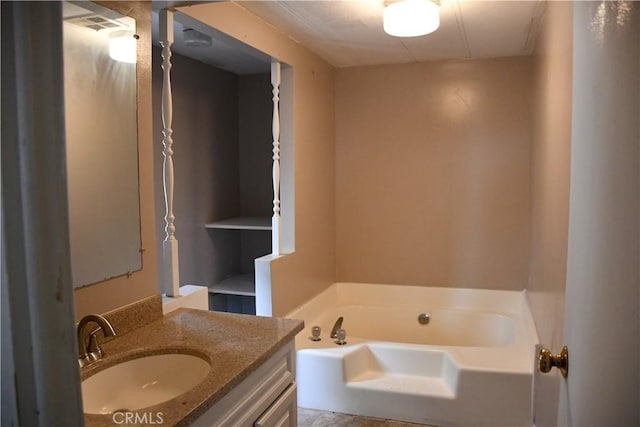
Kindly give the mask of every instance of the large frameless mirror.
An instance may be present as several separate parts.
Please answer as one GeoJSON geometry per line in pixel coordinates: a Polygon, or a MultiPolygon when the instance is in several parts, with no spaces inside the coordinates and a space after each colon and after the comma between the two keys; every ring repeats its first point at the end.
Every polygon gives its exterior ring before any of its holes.
{"type": "Polygon", "coordinates": [[[83,1],[63,3],[64,72],[67,168],[71,257],[73,285],[79,287],[127,274],[142,268],[138,162],[136,79],[136,49],[135,20],[94,3],[83,1]]]}

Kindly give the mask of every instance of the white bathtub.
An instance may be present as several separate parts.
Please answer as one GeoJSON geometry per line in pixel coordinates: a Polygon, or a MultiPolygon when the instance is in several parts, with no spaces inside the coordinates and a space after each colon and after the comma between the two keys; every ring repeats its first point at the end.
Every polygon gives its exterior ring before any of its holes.
{"type": "Polygon", "coordinates": [[[381,285],[350,283],[336,283],[321,294],[286,316],[305,320],[305,330],[296,337],[297,363],[298,403],[301,407],[443,426],[528,426],[532,425],[531,404],[531,390],[536,338],[535,329],[522,292],[381,285]],[[347,331],[346,345],[339,346],[329,336],[337,317],[344,317],[342,328],[347,331]],[[310,341],[312,326],[322,327],[321,342],[310,341]],[[417,321],[421,313],[429,313],[430,321],[424,326],[417,321]]]}

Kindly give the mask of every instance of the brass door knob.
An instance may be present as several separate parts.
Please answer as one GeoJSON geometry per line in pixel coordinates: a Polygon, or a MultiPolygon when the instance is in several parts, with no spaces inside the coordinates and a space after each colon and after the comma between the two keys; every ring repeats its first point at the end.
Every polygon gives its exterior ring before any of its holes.
{"type": "Polygon", "coordinates": [[[568,349],[566,345],[562,349],[561,353],[557,355],[553,355],[549,349],[545,348],[541,348],[538,355],[538,368],[540,372],[544,373],[548,373],[553,367],[557,367],[561,372],[564,378],[567,378],[568,374],[568,349]]]}

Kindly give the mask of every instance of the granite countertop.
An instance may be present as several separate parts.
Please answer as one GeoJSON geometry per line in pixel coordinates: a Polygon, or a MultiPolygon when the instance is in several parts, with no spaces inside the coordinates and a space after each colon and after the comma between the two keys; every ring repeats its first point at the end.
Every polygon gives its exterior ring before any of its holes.
{"type": "MultiPolygon", "coordinates": [[[[81,376],[83,380],[103,369],[121,362],[147,355],[166,353],[190,353],[206,359],[213,367],[205,380],[188,392],[164,403],[139,410],[136,412],[162,412],[164,425],[188,425],[210,408],[303,329],[303,321],[297,320],[262,317],[188,309],[181,308],[128,333],[103,344],[104,358],[91,366],[81,369],[81,376]]],[[[111,415],[84,414],[85,426],[115,426],[111,415]]]]}

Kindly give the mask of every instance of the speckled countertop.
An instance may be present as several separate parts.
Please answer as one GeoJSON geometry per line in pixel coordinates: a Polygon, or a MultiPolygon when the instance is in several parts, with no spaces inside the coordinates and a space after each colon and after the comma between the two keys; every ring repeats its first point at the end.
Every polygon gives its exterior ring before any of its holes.
{"type": "MultiPolygon", "coordinates": [[[[147,355],[165,353],[190,353],[205,358],[213,367],[205,380],[191,390],[175,399],[141,410],[145,412],[163,412],[163,425],[188,425],[210,408],[303,329],[303,322],[298,320],[261,317],[187,309],[179,309],[102,345],[105,356],[103,360],[81,370],[81,378],[85,379],[100,370],[124,361],[147,355]]],[[[111,415],[85,414],[85,426],[115,426],[111,415]]]]}

